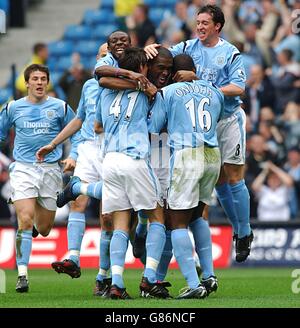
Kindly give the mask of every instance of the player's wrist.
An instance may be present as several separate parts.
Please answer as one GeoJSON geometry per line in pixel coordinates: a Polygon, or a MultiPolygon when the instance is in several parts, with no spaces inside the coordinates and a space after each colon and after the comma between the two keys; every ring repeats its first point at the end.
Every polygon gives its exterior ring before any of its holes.
{"type": "Polygon", "coordinates": [[[54,150],[57,146],[54,142],[50,142],[49,144],[52,148],[54,150]]]}

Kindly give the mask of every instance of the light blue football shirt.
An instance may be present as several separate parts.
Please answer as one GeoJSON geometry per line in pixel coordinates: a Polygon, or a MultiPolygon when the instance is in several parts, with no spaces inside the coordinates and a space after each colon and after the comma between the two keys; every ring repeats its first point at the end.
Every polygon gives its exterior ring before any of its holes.
{"type": "Polygon", "coordinates": [[[187,147],[191,148],[198,147],[205,144],[211,147],[218,146],[216,130],[217,123],[222,115],[224,108],[224,96],[219,90],[206,81],[200,80],[190,82],[181,82],[172,84],[161,89],[161,92],[157,94],[155,102],[151,109],[151,113],[148,122],[149,133],[159,133],[166,123],[169,136],[168,144],[172,150],[177,149],[182,149],[187,147]]]}
{"type": "Polygon", "coordinates": [[[114,67],[118,67],[118,63],[117,61],[109,51],[106,56],[103,57],[98,60],[95,66],[95,69],[101,66],[106,66],[106,65],[114,67]]]}
{"type": "Polygon", "coordinates": [[[94,125],[96,109],[99,106],[100,96],[103,89],[94,78],[92,78],[85,82],[82,91],[81,96],[76,115],[76,117],[80,119],[83,123],[80,131],[81,135],[84,140],[94,140],[95,138],[94,125]]]}
{"type": "MultiPolygon", "coordinates": [[[[190,55],[193,59],[196,66],[196,73],[200,80],[204,80],[211,82],[219,88],[226,85],[231,84],[235,85],[243,89],[245,88],[246,76],[242,58],[238,49],[225,40],[220,37],[218,44],[213,47],[204,47],[201,42],[198,38],[179,43],[169,49],[173,56],[184,53],[190,55]]],[[[241,103],[240,97],[232,97],[224,96],[224,102],[225,106],[222,118],[230,117],[240,105],[241,103]]]]}
{"type": "Polygon", "coordinates": [[[121,91],[112,90],[108,89],[104,89],[100,96],[101,115],[96,119],[103,125],[104,131],[104,154],[111,152],[120,152],[137,159],[148,158],[150,148],[147,123],[147,118],[149,110],[148,98],[141,92],[129,90],[121,91]]]}
{"type": "MultiPolygon", "coordinates": [[[[48,96],[44,101],[34,104],[28,101],[26,97],[20,99],[9,103],[0,111],[0,140],[3,141],[7,138],[10,127],[14,127],[15,133],[13,156],[16,161],[28,163],[36,163],[36,152],[43,146],[51,142],[57,135],[75,116],[73,109],[63,101],[59,99],[48,96]]],[[[62,158],[62,145],[58,145],[52,152],[45,157],[45,162],[50,163],[56,162],[62,158]]],[[[69,156],[76,160],[77,158],[77,147],[80,140],[80,134],[76,134],[71,138],[72,148],[69,156]]]]}

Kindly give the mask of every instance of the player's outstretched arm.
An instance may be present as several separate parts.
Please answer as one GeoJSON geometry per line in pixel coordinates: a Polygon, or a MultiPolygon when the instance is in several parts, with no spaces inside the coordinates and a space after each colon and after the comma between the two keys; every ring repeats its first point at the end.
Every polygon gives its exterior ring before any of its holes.
{"type": "Polygon", "coordinates": [[[137,82],[139,81],[144,88],[146,88],[149,81],[148,80],[143,74],[131,71],[126,69],[118,68],[106,65],[105,66],[101,66],[96,69],[95,73],[98,77],[100,79],[104,77],[121,77],[129,79],[137,82]]]}
{"type": "Polygon", "coordinates": [[[82,125],[82,120],[76,117],[70,121],[64,128],[49,144],[42,147],[36,152],[36,157],[38,161],[43,161],[46,155],[53,151],[56,147],[78,131],[79,131],[82,125]]]}

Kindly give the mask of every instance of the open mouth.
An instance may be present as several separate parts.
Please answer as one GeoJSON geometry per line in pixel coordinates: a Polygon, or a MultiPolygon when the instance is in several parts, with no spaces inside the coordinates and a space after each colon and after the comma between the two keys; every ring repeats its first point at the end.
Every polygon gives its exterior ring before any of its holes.
{"type": "Polygon", "coordinates": [[[116,51],[115,52],[120,55],[124,52],[124,48],[123,47],[121,48],[116,48],[116,51]]]}
{"type": "Polygon", "coordinates": [[[37,87],[39,88],[36,88],[36,91],[40,93],[44,91],[45,90],[41,87],[37,87]]]}

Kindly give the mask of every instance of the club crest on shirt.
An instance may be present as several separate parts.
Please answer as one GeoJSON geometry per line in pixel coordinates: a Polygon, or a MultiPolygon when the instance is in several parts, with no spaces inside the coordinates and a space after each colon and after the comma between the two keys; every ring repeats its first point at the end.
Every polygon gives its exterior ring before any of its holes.
{"type": "Polygon", "coordinates": [[[55,111],[53,110],[47,110],[46,113],[46,118],[50,120],[54,118],[55,116],[55,111]]]}
{"type": "Polygon", "coordinates": [[[223,56],[220,56],[216,57],[216,64],[219,66],[223,66],[225,62],[225,58],[223,56]]]}

